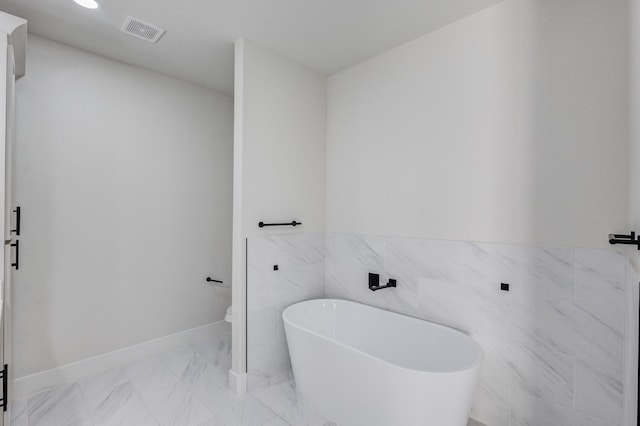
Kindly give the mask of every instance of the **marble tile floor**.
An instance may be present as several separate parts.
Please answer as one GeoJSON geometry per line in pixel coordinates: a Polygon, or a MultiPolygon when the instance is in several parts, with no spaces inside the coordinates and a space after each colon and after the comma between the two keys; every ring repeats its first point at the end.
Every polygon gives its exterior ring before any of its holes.
{"type": "MultiPolygon", "coordinates": [[[[290,372],[268,387],[259,389],[243,398],[237,398],[227,389],[227,375],[230,364],[230,333],[196,344],[167,351],[121,368],[116,368],[71,384],[44,390],[29,397],[13,401],[11,426],[136,426],[159,425],[212,426],[313,426],[317,425],[328,426],[337,425],[316,412],[297,397],[293,380],[290,372]]],[[[481,424],[470,421],[469,426],[478,426],[481,424]]]]}

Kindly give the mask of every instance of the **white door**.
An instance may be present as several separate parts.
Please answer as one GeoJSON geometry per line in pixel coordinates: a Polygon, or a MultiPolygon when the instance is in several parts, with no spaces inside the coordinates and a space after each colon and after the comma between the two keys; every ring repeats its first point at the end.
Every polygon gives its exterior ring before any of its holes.
{"type": "MultiPolygon", "coordinates": [[[[8,369],[12,364],[12,295],[13,271],[18,269],[19,259],[19,242],[18,238],[20,234],[20,207],[14,207],[13,194],[13,173],[15,133],[15,65],[13,48],[9,45],[7,51],[8,74],[7,79],[7,109],[5,175],[5,221],[13,238],[9,243],[9,250],[5,250],[5,263],[3,330],[3,356],[4,360],[2,366],[8,366],[4,369],[5,379],[5,390],[9,396],[12,395],[12,370],[8,369]]],[[[3,424],[9,425],[10,407],[10,401],[6,401],[9,409],[4,411],[3,424]]]]}
{"type": "Polygon", "coordinates": [[[14,130],[14,93],[15,85],[13,49],[8,43],[8,36],[0,32],[0,58],[6,58],[6,60],[0,60],[0,91],[4,92],[0,102],[0,128],[4,128],[0,133],[0,177],[0,191],[3,207],[0,212],[1,219],[5,230],[1,256],[3,260],[0,266],[0,275],[2,283],[0,287],[1,308],[0,319],[1,323],[0,344],[0,375],[2,379],[0,383],[0,389],[2,401],[0,405],[0,426],[9,425],[9,401],[11,391],[8,387],[11,378],[8,366],[11,366],[11,321],[12,305],[11,300],[12,264],[17,264],[16,254],[17,242],[16,236],[12,233],[13,227],[11,211],[12,195],[11,184],[12,165],[14,130]]]}

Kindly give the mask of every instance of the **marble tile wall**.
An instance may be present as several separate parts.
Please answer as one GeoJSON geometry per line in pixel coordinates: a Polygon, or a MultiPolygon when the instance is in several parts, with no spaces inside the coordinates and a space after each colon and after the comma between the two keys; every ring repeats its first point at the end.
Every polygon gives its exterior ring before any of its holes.
{"type": "Polygon", "coordinates": [[[549,247],[545,248],[512,245],[338,234],[326,234],[326,296],[353,300],[452,326],[469,334],[483,346],[485,359],[471,417],[492,426],[513,425],[577,425],[621,425],[623,420],[623,374],[626,294],[625,285],[626,256],[624,251],[549,247]],[[381,273],[381,280],[397,278],[398,288],[371,292],[367,286],[367,272],[381,273]],[[510,292],[500,291],[500,283],[510,283],[510,292]]]}
{"type": "Polygon", "coordinates": [[[281,315],[284,308],[298,301],[323,297],[325,293],[325,233],[303,233],[298,234],[274,235],[249,239],[247,250],[247,350],[248,390],[253,390],[284,374],[291,368],[281,315]],[[278,271],[274,270],[274,265],[278,265],[278,271]]]}
{"type": "Polygon", "coordinates": [[[625,351],[625,420],[624,425],[636,426],[638,424],[637,420],[638,386],[638,354],[639,318],[638,320],[640,297],[639,291],[640,275],[640,256],[637,250],[630,250],[628,255],[626,285],[626,328],[625,351]]]}

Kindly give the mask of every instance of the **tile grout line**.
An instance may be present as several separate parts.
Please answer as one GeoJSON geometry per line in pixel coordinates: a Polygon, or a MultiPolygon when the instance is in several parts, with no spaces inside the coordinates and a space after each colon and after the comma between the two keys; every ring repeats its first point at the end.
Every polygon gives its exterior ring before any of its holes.
{"type": "MultiPolygon", "coordinates": [[[[188,392],[190,396],[201,404],[212,416],[212,417],[199,424],[203,424],[211,420],[216,420],[219,416],[218,414],[213,412],[204,401],[193,393],[190,385],[183,381],[182,377],[177,375],[171,369],[168,364],[162,357],[158,356],[158,358],[163,365],[173,374],[177,377],[178,381],[188,392]]],[[[187,347],[191,349],[195,354],[202,357],[206,361],[207,366],[211,366],[215,368],[212,364],[193,347],[195,345],[191,344],[182,347],[187,347]]],[[[162,353],[170,352],[166,351],[162,353]]]]}
{"type": "Polygon", "coordinates": [[[78,387],[78,390],[86,408],[89,414],[91,424],[95,426],[95,424],[93,413],[94,415],[93,410],[90,409],[88,403],[87,404],[87,399],[82,388],[79,383],[79,381],[77,381],[72,384],[78,387]]]}
{"type": "MultiPolygon", "coordinates": [[[[145,407],[159,426],[162,422],[161,421],[161,417],[153,410],[151,408],[143,396],[141,390],[134,384],[133,380],[126,370],[126,366],[121,369],[123,373],[131,385],[136,393],[140,398],[145,407]]],[[[151,360],[155,357],[169,372],[180,381],[180,380],[166,365],[158,355],[160,353],[155,353],[150,356],[137,361],[132,364],[128,366],[138,363],[151,360]]],[[[168,388],[172,385],[168,385],[167,388],[168,388]]],[[[158,386],[159,389],[162,386],[158,386]]],[[[162,353],[167,351],[163,351],[162,353]]]]}
{"type": "Polygon", "coordinates": [[[132,387],[135,394],[140,400],[157,425],[160,425],[161,423],[157,415],[151,409],[148,405],[144,398],[142,396],[138,389],[131,381],[129,377],[124,370],[122,368],[122,372],[127,379],[127,383],[129,383],[132,387]]]}

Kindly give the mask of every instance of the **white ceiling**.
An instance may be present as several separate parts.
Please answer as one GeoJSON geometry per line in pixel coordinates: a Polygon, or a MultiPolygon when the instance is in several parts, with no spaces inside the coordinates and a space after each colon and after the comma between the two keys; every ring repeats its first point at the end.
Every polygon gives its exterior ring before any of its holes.
{"type": "Polygon", "coordinates": [[[131,0],[100,0],[102,7],[96,10],[80,8],[71,0],[0,0],[0,10],[28,19],[29,32],[66,44],[84,49],[111,58],[206,86],[229,94],[233,94],[233,42],[243,36],[321,72],[332,74],[501,1],[497,0],[131,0]],[[167,30],[156,46],[118,31],[127,14],[157,25],[167,30]]]}

